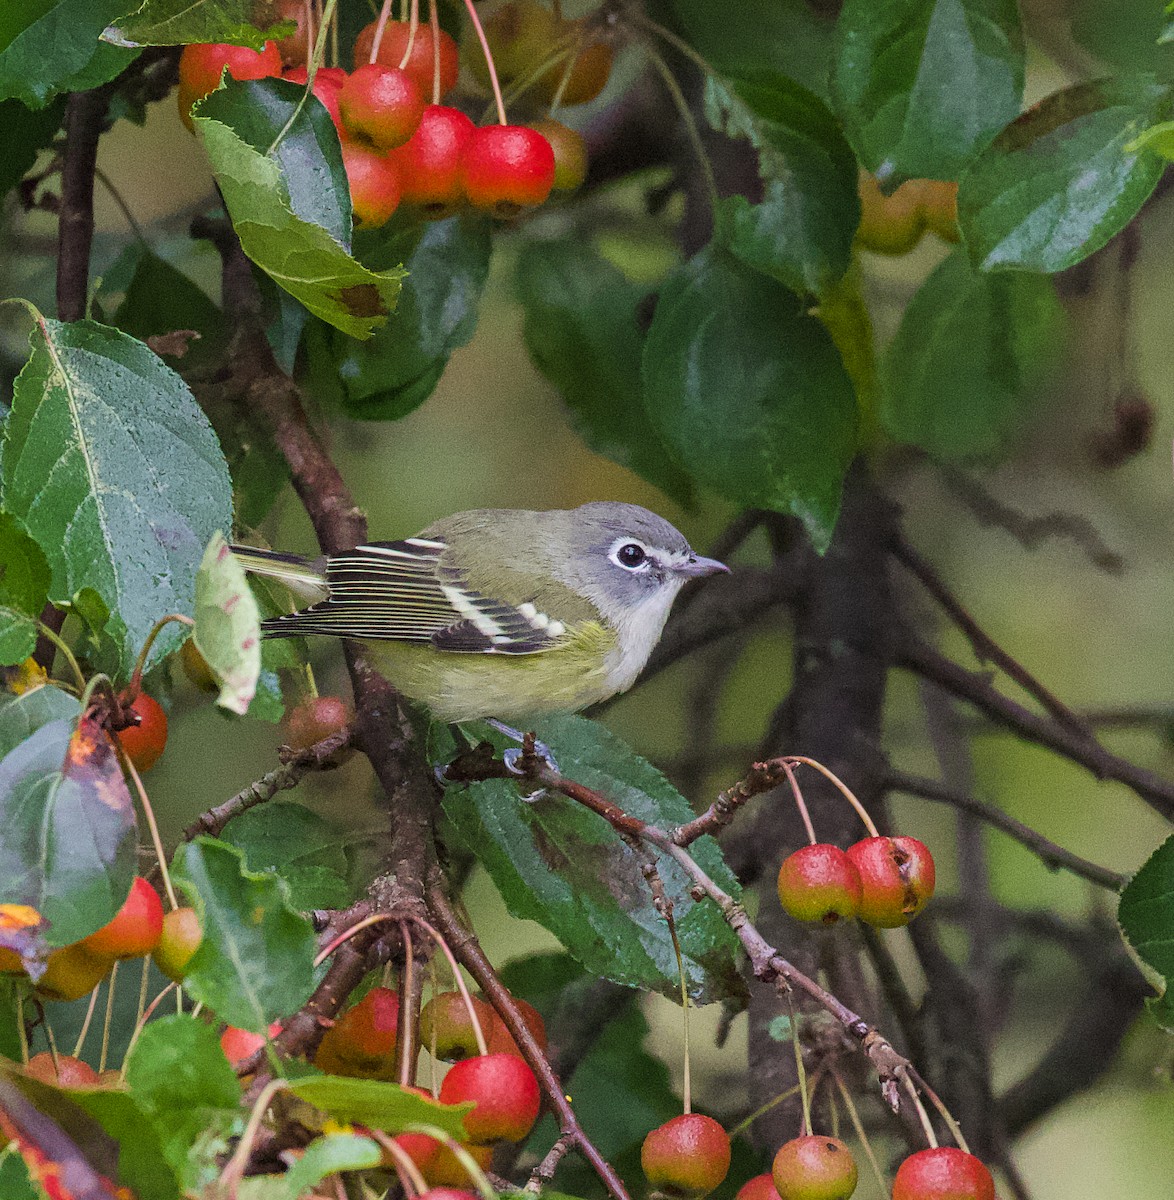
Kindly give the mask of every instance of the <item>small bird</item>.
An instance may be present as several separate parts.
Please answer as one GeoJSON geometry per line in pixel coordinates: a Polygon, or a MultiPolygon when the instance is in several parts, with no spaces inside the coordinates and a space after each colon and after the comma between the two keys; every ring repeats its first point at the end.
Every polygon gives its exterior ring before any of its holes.
{"type": "Polygon", "coordinates": [[[312,606],[261,623],[266,638],[322,634],[364,642],[379,668],[400,692],[426,705],[439,720],[450,723],[489,718],[518,719],[576,711],[631,688],[658,642],[675,597],[688,580],[729,570],[723,563],[696,554],[675,526],[643,507],[619,502],[592,502],[568,511],[472,510],[439,520],[414,537],[392,542],[374,542],[316,560],[238,545],[232,549],[247,570],[279,579],[312,606]]]}

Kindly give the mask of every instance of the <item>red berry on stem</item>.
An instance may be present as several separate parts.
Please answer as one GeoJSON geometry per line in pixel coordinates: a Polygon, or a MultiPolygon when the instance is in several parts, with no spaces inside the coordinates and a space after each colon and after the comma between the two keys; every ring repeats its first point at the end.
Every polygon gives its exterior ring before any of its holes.
{"type": "Polygon", "coordinates": [[[399,1002],[397,993],[385,987],[375,987],[339,1018],[323,1037],[315,1056],[315,1064],[326,1073],[352,1077],[394,1080],[396,1076],[396,1051],[398,1034],[399,1002]]]}
{"type": "MultiPolygon", "coordinates": [[[[453,1062],[472,1057],[480,1053],[469,1008],[460,993],[454,991],[435,995],[422,1007],[419,1018],[420,1045],[431,1053],[435,1041],[435,1055],[442,1060],[453,1062]]],[[[477,997],[471,997],[472,1007],[485,1039],[489,1040],[496,1014],[490,1005],[477,997]]]]}
{"type": "Polygon", "coordinates": [[[464,199],[462,175],[464,151],[476,128],[470,118],[458,109],[440,105],[430,105],[425,108],[418,127],[406,143],[395,151],[393,159],[400,173],[402,202],[423,208],[428,217],[448,216],[464,199]]]}
{"type": "Polygon", "coordinates": [[[772,1178],[781,1200],[845,1200],[853,1194],[857,1185],[858,1171],[853,1155],[845,1143],[831,1136],[807,1135],[798,1137],[784,1144],[777,1152],[772,1165],[772,1178]]]}
{"type": "MultiPolygon", "coordinates": [[[[283,723],[283,732],[290,748],[294,750],[308,749],[319,742],[346,729],[353,719],[353,709],[338,696],[318,696],[306,699],[287,713],[283,723]]],[[[386,161],[363,147],[354,147],[343,144],[343,158],[345,166],[349,154],[357,158],[370,157],[379,162],[386,161]]],[[[346,171],[350,179],[350,166],[346,171]]]]}
{"type": "Polygon", "coordinates": [[[522,208],[538,206],[545,201],[553,186],[555,175],[555,156],[550,143],[538,132],[523,126],[493,125],[477,129],[465,148],[463,171],[464,192],[473,206],[504,216],[512,215],[522,208]]]}
{"type": "Polygon", "coordinates": [[[801,848],[784,860],[778,875],[777,888],[780,902],[785,910],[797,920],[822,922],[828,924],[857,915],[861,902],[862,886],[859,872],[846,853],[836,846],[820,843],[801,848]]]}
{"type": "Polygon", "coordinates": [[[158,945],[162,931],[164,918],[162,903],[158,894],[143,877],[135,877],[126,900],[110,922],[81,941],[80,945],[93,957],[109,959],[124,959],[140,957],[150,954],[158,945]]]}
{"type": "Polygon", "coordinates": [[[740,1187],[735,1195],[735,1200],[780,1200],[772,1175],[768,1173],[763,1173],[750,1179],[740,1187]]]}
{"type": "Polygon", "coordinates": [[[695,1200],[710,1193],[722,1183],[729,1169],[731,1152],[729,1139],[719,1122],[701,1114],[691,1113],[673,1118],[647,1135],[641,1148],[641,1165],[648,1182],[667,1195],[685,1200],[695,1200]]]}
{"type": "Polygon", "coordinates": [[[860,918],[871,925],[888,928],[903,926],[925,907],[933,893],[935,885],[935,868],[931,853],[921,841],[908,836],[886,837],[865,838],[848,849],[847,854],[860,873],[862,892],[859,914],[860,918]]]}
{"type": "Polygon", "coordinates": [[[892,1200],[996,1200],[992,1176],[984,1164],[974,1156],[954,1147],[940,1147],[920,1151],[903,1160],[897,1172],[892,1189],[892,1200]]]}
{"type": "Polygon", "coordinates": [[[481,1145],[499,1141],[519,1142],[528,1135],[538,1116],[541,1098],[538,1083],[532,1071],[524,1061],[512,1054],[492,1054],[463,1060],[452,1067],[441,1083],[439,1098],[443,1103],[454,1104],[469,1100],[475,1101],[475,1107],[463,1119],[470,1140],[481,1145]]]}
{"type": "Polygon", "coordinates": [[[187,968],[202,940],[202,930],[198,916],[192,907],[181,907],[164,914],[160,939],[152,954],[153,961],[164,975],[176,982],[181,982],[187,972],[187,968]]]}
{"type": "MultiPolygon", "coordinates": [[[[434,55],[432,31],[430,24],[419,24],[417,29],[410,56],[402,68],[414,78],[428,98],[433,95],[434,55]]],[[[410,37],[410,24],[406,22],[387,21],[376,61],[390,67],[400,68],[410,37]]],[[[440,30],[440,95],[444,95],[456,85],[459,68],[459,53],[456,43],[449,34],[440,30]]],[[[370,62],[377,21],[373,21],[357,34],[354,46],[354,63],[356,67],[370,62]]]]}
{"type": "Polygon", "coordinates": [[[140,692],[129,709],[139,719],[137,724],[128,726],[115,734],[124,751],[137,770],[141,773],[150,769],[161,755],[166,745],[168,726],[166,714],[161,705],[146,693],[140,692]]]}
{"type": "Polygon", "coordinates": [[[358,67],[347,79],[339,93],[340,108],[344,124],[350,133],[369,142],[378,149],[387,150],[403,145],[418,128],[425,106],[424,92],[410,75],[397,68],[375,63],[358,67]]]}

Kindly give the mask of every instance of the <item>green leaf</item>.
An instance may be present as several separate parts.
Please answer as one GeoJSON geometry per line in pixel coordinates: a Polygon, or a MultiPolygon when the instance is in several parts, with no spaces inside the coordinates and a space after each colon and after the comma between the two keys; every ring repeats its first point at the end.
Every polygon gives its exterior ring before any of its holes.
{"type": "Polygon", "coordinates": [[[382,1148],[372,1139],[351,1134],[331,1133],[314,1140],[283,1178],[288,1200],[297,1200],[326,1177],[341,1171],[351,1171],[368,1169],[379,1165],[382,1158],[382,1148]]]}
{"type": "MultiPolygon", "coordinates": [[[[112,613],[108,627],[115,643],[120,673],[126,676],[155,620],[169,612],[192,613],[196,572],[203,549],[214,532],[231,524],[230,487],[226,466],[210,426],[182,380],[141,343],[123,333],[88,320],[66,324],[38,316],[30,341],[32,353],[16,381],[12,409],[0,448],[0,495],[5,509],[14,514],[45,551],[52,571],[51,598],[65,601],[81,588],[92,586],[112,613]]],[[[157,661],[176,648],[184,635],[172,624],[157,638],[150,661],[157,661]]]]}
{"type": "Polygon", "coordinates": [[[860,217],[856,161],[835,120],[819,98],[781,75],[766,72],[733,80],[729,88],[712,77],[706,81],[706,111],[713,126],[732,136],[748,138],[756,149],[764,188],[763,201],[753,204],[744,196],[730,196],[721,201],[717,215],[717,235],[726,248],[751,266],[778,279],[799,294],[820,293],[844,275],[850,265],[852,243],[860,217]]]}
{"type": "Polygon", "coordinates": [[[414,410],[431,394],[453,350],[469,341],[476,327],[478,306],[488,273],[492,243],[488,222],[478,217],[457,217],[404,228],[380,244],[380,262],[388,264],[403,262],[407,272],[394,317],[366,344],[336,334],[334,345],[338,373],[343,385],[343,410],[358,419],[395,420],[414,410]]]}
{"type": "Polygon", "coordinates": [[[54,721],[75,719],[80,711],[79,701],[67,692],[48,683],[19,694],[0,691],[0,760],[42,727],[54,721]]]}
{"type": "Polygon", "coordinates": [[[894,439],[919,447],[942,459],[984,457],[998,453],[1021,428],[1038,391],[1038,383],[1063,350],[1064,314],[1050,279],[1024,274],[985,274],[974,271],[961,250],[944,260],[913,297],[884,359],[884,386],[881,414],[883,426],[894,439]]]}
{"type": "Polygon", "coordinates": [[[950,180],[1020,111],[1024,82],[1024,46],[1016,0],[846,0],[838,22],[838,44],[831,72],[832,102],[863,165],[895,181],[921,177],[950,180]]]}
{"type": "Polygon", "coordinates": [[[16,99],[0,102],[0,145],[4,145],[4,153],[0,161],[0,198],[16,185],[34,165],[40,152],[50,144],[60,126],[64,110],[64,100],[60,100],[42,109],[32,111],[16,99]]]}
{"type": "Polygon", "coordinates": [[[65,947],[110,922],[128,895],[135,870],[135,821],[133,804],[108,735],[94,721],[83,717],[76,725],[64,717],[47,722],[0,759],[0,825],[5,831],[0,843],[0,902],[32,905],[50,923],[45,942],[65,947]]]}
{"type": "Polygon", "coordinates": [[[161,1141],[163,1153],[186,1188],[193,1190],[211,1182],[216,1173],[214,1156],[226,1148],[228,1135],[239,1116],[241,1087],[219,1044],[215,1028],[187,1014],[171,1014],[147,1023],[135,1043],[127,1065],[127,1083],[137,1103],[143,1107],[161,1141]]]}
{"type": "Polygon", "coordinates": [[[857,408],[852,384],[828,332],[784,286],[748,268],[722,250],[711,247],[677,270],[664,285],[644,350],[644,393],[652,422],[678,462],[696,479],[738,503],[790,513],[800,518],[817,549],[828,546],[838,512],[842,480],[856,448],[857,408]]]}
{"type": "Polygon", "coordinates": [[[294,802],[272,801],[267,804],[250,809],[229,821],[222,833],[223,840],[241,851],[250,870],[275,872],[289,884],[292,903],[300,910],[343,906],[352,898],[346,880],[349,868],[346,846],[353,838],[308,808],[294,802]]]}
{"type": "Polygon", "coordinates": [[[145,46],[154,45],[186,45],[190,43],[226,43],[244,45],[258,51],[267,39],[267,31],[280,21],[274,0],[145,0],[141,7],[118,19],[106,37],[118,44],[145,46]]]}
{"type": "MultiPolygon", "coordinates": [[[[680,978],[668,927],[653,907],[651,893],[641,871],[643,856],[635,853],[603,818],[566,798],[551,794],[526,803],[511,782],[493,780],[462,788],[449,788],[443,806],[463,841],[489,872],[514,917],[536,920],[554,933],[587,970],[620,983],[679,997],[680,978]]],[[[668,829],[693,817],[687,802],[657,770],[596,722],[568,715],[539,722],[536,732],[551,748],[566,776],[600,792],[629,814],[668,829]]],[[[689,880],[672,859],[658,852],[653,855],[674,910],[689,991],[698,1003],[742,993],[736,941],[713,903],[692,900],[689,880]]],[[[736,897],[740,890],[712,838],[696,841],[690,850],[704,869],[736,897]]]]}
{"type": "Polygon", "coordinates": [[[1160,155],[1146,149],[1130,149],[1130,144],[1152,126],[1170,117],[1174,94],[1170,87],[1145,76],[1131,76],[1082,84],[1054,93],[1006,128],[962,176],[959,189],[959,224],[972,261],[983,270],[1004,269],[1055,272],[1068,268],[1099,249],[1134,217],[1156,185],[1166,165],[1160,155]]]}
{"type": "Polygon", "coordinates": [[[0,1194],[8,1200],[42,1200],[30,1178],[23,1160],[13,1147],[5,1151],[0,1151],[0,1194]]]}
{"type": "Polygon", "coordinates": [[[720,72],[738,74],[763,68],[785,74],[821,96],[826,97],[828,66],[835,26],[832,22],[816,14],[806,0],[744,0],[722,6],[720,19],[715,19],[713,0],[669,0],[668,6],[689,43],[720,72]]]}
{"type": "Polygon", "coordinates": [[[184,989],[229,1023],[256,1033],[265,1033],[270,1023],[297,1010],[312,992],[316,941],[311,924],[290,906],[287,887],[273,875],[248,871],[239,850],[213,838],[201,837],[180,847],[174,860],[173,873],[193,899],[201,916],[203,936],[184,981],[184,989]]]}
{"type": "Polygon", "coordinates": [[[192,341],[185,359],[185,368],[192,360],[207,354],[220,352],[228,331],[224,315],[203,290],[172,264],[136,242],[127,249],[103,279],[103,291],[111,286],[116,272],[130,271],[123,296],[111,319],[113,325],[141,340],[179,330],[194,330],[201,335],[199,341],[192,341]]]}
{"type": "Polygon", "coordinates": [[[1148,1003],[1155,1021],[1174,1033],[1174,952],[1174,835],[1163,842],[1122,891],[1117,914],[1122,933],[1139,960],[1147,978],[1160,994],[1148,1003]]]}
{"type": "Polygon", "coordinates": [[[218,531],[209,542],[196,577],[195,625],[193,640],[222,687],[216,703],[240,715],[246,713],[254,696],[261,667],[261,635],[259,611],[242,567],[230,550],[222,534],[218,531]]]}
{"type": "Polygon", "coordinates": [[[20,527],[10,514],[0,512],[0,602],[30,616],[39,615],[47,600],[51,576],[48,563],[38,545],[20,527]]]}
{"type": "Polygon", "coordinates": [[[0,603],[0,665],[8,666],[20,663],[32,655],[37,642],[37,624],[35,619],[22,612],[0,603]]]}
{"type": "Polygon", "coordinates": [[[271,278],[317,316],[354,337],[368,338],[393,310],[404,272],[398,269],[373,272],[349,255],[349,190],[340,182],[341,154],[328,114],[313,97],[295,114],[305,89],[281,80],[230,82],[198,103],[192,112],[231,218],[246,254],[271,278]],[[267,153],[271,142],[260,135],[282,111],[293,120],[288,134],[273,156],[267,153]]]}
{"type": "Polygon", "coordinates": [[[644,339],[638,320],[638,308],[645,299],[647,289],[631,281],[580,237],[569,237],[558,241],[525,243],[518,260],[517,290],[525,310],[524,336],[529,353],[540,371],[559,391],[573,415],[581,435],[592,449],[633,471],[685,505],[692,502],[692,487],[687,475],[671,461],[646,412],[641,389],[640,370],[644,339]]]}
{"type": "Polygon", "coordinates": [[[471,1104],[445,1105],[405,1090],[396,1084],[384,1081],[324,1075],[316,1075],[293,1081],[289,1090],[295,1095],[337,1120],[362,1124],[370,1128],[394,1134],[403,1132],[413,1125],[430,1125],[458,1139],[465,1138],[463,1116],[470,1110],[471,1104]]]}
{"type": "Polygon", "coordinates": [[[5,0],[6,11],[0,30],[0,100],[14,98],[35,109],[43,106],[56,92],[70,90],[78,85],[90,87],[115,77],[135,56],[98,42],[103,29],[125,9],[128,0],[5,0]],[[89,69],[96,57],[98,70],[89,69]]]}

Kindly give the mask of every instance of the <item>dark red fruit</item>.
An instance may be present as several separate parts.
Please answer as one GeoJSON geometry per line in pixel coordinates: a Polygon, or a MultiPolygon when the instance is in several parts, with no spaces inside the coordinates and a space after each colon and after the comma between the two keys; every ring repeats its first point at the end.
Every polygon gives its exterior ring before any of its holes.
{"type": "Polygon", "coordinates": [[[425,106],[425,94],[411,75],[397,68],[376,63],[359,66],[347,79],[338,94],[343,123],[351,134],[364,140],[380,150],[389,150],[404,144],[417,131],[425,106]]]}
{"type": "MultiPolygon", "coordinates": [[[[414,78],[426,96],[431,97],[433,93],[434,59],[432,31],[429,24],[419,24],[410,56],[402,68],[414,78]]],[[[411,25],[407,22],[387,21],[376,61],[390,67],[399,68],[408,45],[411,25]]],[[[459,54],[456,42],[443,29],[440,33],[440,95],[445,95],[456,85],[459,68],[459,54]]],[[[377,22],[373,21],[359,32],[354,45],[354,62],[356,67],[371,62],[371,53],[377,22]]]]}
{"type": "Polygon", "coordinates": [[[779,871],[777,886],[780,902],[786,911],[797,920],[822,922],[828,924],[857,915],[861,902],[862,886],[859,872],[844,851],[833,845],[820,843],[801,848],[784,860],[779,871]]]}
{"type": "MultiPolygon", "coordinates": [[[[252,1055],[266,1043],[266,1037],[229,1025],[220,1036],[220,1047],[231,1065],[236,1066],[252,1055]]],[[[280,1023],[274,1022],[268,1027],[268,1039],[272,1040],[281,1030],[280,1023]]]]}
{"type": "Polygon", "coordinates": [[[133,881],[127,898],[113,919],[106,925],[82,940],[80,944],[93,958],[124,959],[141,957],[150,954],[159,943],[164,920],[162,903],[158,894],[144,878],[136,877],[133,881]]]}
{"type": "Polygon", "coordinates": [[[554,184],[556,159],[550,143],[538,131],[522,126],[494,125],[477,129],[464,150],[463,184],[466,197],[473,206],[503,216],[513,215],[520,209],[539,205],[546,200],[554,184]]]}
{"type": "MultiPolygon", "coordinates": [[[[317,696],[304,700],[286,714],[283,724],[283,733],[290,748],[294,750],[308,749],[319,742],[346,729],[353,719],[353,710],[344,700],[334,696],[317,696]]],[[[343,145],[344,164],[350,156],[368,156],[384,161],[363,148],[343,145]]]]}
{"type": "Polygon", "coordinates": [[[281,73],[282,61],[276,43],[267,41],[260,52],[244,47],[226,44],[188,44],[180,55],[178,101],[180,115],[189,129],[193,128],[190,110],[193,103],[219,87],[222,73],[226,68],[231,78],[239,80],[251,80],[275,76],[281,73]]]}
{"type": "Polygon", "coordinates": [[[892,928],[905,925],[924,908],[933,894],[935,885],[935,868],[931,853],[921,841],[908,836],[888,837],[865,838],[848,849],[847,854],[859,872],[862,884],[862,896],[859,912],[860,919],[874,926],[892,928]]]}
{"type": "Polygon", "coordinates": [[[472,1100],[476,1106],[463,1118],[469,1140],[480,1145],[500,1141],[519,1142],[528,1135],[538,1116],[541,1098],[538,1083],[532,1071],[521,1059],[511,1054],[493,1054],[466,1059],[455,1064],[442,1081],[439,1096],[442,1103],[454,1104],[472,1100]]]}
{"type": "Polygon", "coordinates": [[[458,109],[440,105],[429,105],[424,110],[417,128],[408,141],[394,152],[393,159],[400,173],[402,203],[420,206],[428,217],[437,218],[450,215],[464,200],[462,173],[464,151],[476,129],[469,117],[458,109]]]}
{"type": "Polygon", "coordinates": [[[166,713],[158,702],[141,691],[129,708],[139,722],[118,731],[115,735],[127,756],[140,773],[147,771],[155,764],[165,748],[168,730],[166,713]]]}
{"type": "Polygon", "coordinates": [[[52,1055],[48,1052],[40,1052],[30,1058],[24,1069],[25,1074],[40,1081],[62,1087],[98,1086],[101,1082],[99,1075],[88,1063],[68,1055],[58,1055],[55,1067],[52,1055]]]}
{"type": "MultiPolygon", "coordinates": [[[[472,1019],[461,994],[456,991],[434,995],[422,1008],[419,1017],[420,1045],[432,1053],[435,1040],[435,1055],[445,1061],[453,1062],[476,1056],[479,1052],[472,1019]]],[[[472,1005],[484,1037],[488,1040],[497,1017],[491,1006],[477,997],[471,997],[472,1005]]]]}
{"type": "Polygon", "coordinates": [[[990,1172],[979,1159],[957,1148],[939,1147],[920,1151],[905,1159],[899,1167],[893,1185],[892,1200],[995,1200],[994,1184],[990,1172]]]}
{"type": "Polygon", "coordinates": [[[181,982],[187,973],[187,968],[202,940],[202,931],[198,916],[192,907],[181,907],[164,914],[160,938],[152,954],[153,960],[162,973],[175,982],[181,982]]]}
{"type": "Polygon", "coordinates": [[[780,1200],[772,1175],[767,1172],[753,1177],[741,1186],[735,1195],[734,1200],[780,1200]]]}
{"type": "Polygon", "coordinates": [[[295,66],[305,64],[312,49],[308,40],[307,9],[308,5],[307,0],[277,0],[276,19],[282,21],[294,21],[297,27],[293,33],[275,43],[279,52],[283,63],[287,66],[295,66]]]}
{"type": "Polygon", "coordinates": [[[531,123],[531,127],[541,134],[551,145],[555,159],[555,173],[553,191],[574,191],[585,181],[588,167],[587,143],[580,133],[553,119],[545,119],[531,123]]]}
{"type": "Polygon", "coordinates": [[[650,1184],[667,1195],[685,1200],[697,1200],[713,1191],[724,1181],[730,1165],[730,1141],[722,1126],[710,1117],[693,1113],[673,1118],[647,1135],[641,1148],[641,1163],[643,1171],[650,1184]]]}
{"type": "Polygon", "coordinates": [[[387,988],[377,986],[337,1020],[324,1036],[315,1055],[315,1065],[328,1074],[393,1081],[397,1073],[396,1053],[399,1012],[398,994],[387,988]]]}
{"type": "Polygon", "coordinates": [[[785,1143],[778,1151],[771,1166],[774,1185],[781,1200],[847,1200],[856,1189],[858,1177],[857,1165],[851,1152],[844,1142],[831,1136],[806,1135],[785,1143]]]}
{"type": "MultiPolygon", "coordinates": [[[[327,110],[341,137],[346,136],[347,132],[342,120],[340,108],[340,91],[347,77],[345,72],[338,68],[320,68],[316,73],[311,92],[327,110]]],[[[308,72],[305,66],[291,68],[283,73],[283,78],[304,87],[308,79],[308,72]]]]}

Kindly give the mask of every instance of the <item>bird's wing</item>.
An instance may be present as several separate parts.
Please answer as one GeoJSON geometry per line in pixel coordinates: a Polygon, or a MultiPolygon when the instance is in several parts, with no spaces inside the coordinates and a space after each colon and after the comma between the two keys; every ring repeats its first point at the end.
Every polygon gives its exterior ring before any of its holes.
{"type": "Polygon", "coordinates": [[[298,612],[265,620],[261,626],[266,636],[277,637],[323,634],[362,640],[393,640],[431,644],[440,650],[469,653],[533,654],[555,647],[567,630],[561,623],[538,611],[533,604],[514,605],[485,597],[467,586],[459,568],[446,559],[446,542],[421,537],[367,544],[328,558],[324,574],[330,597],[298,612]]]}

